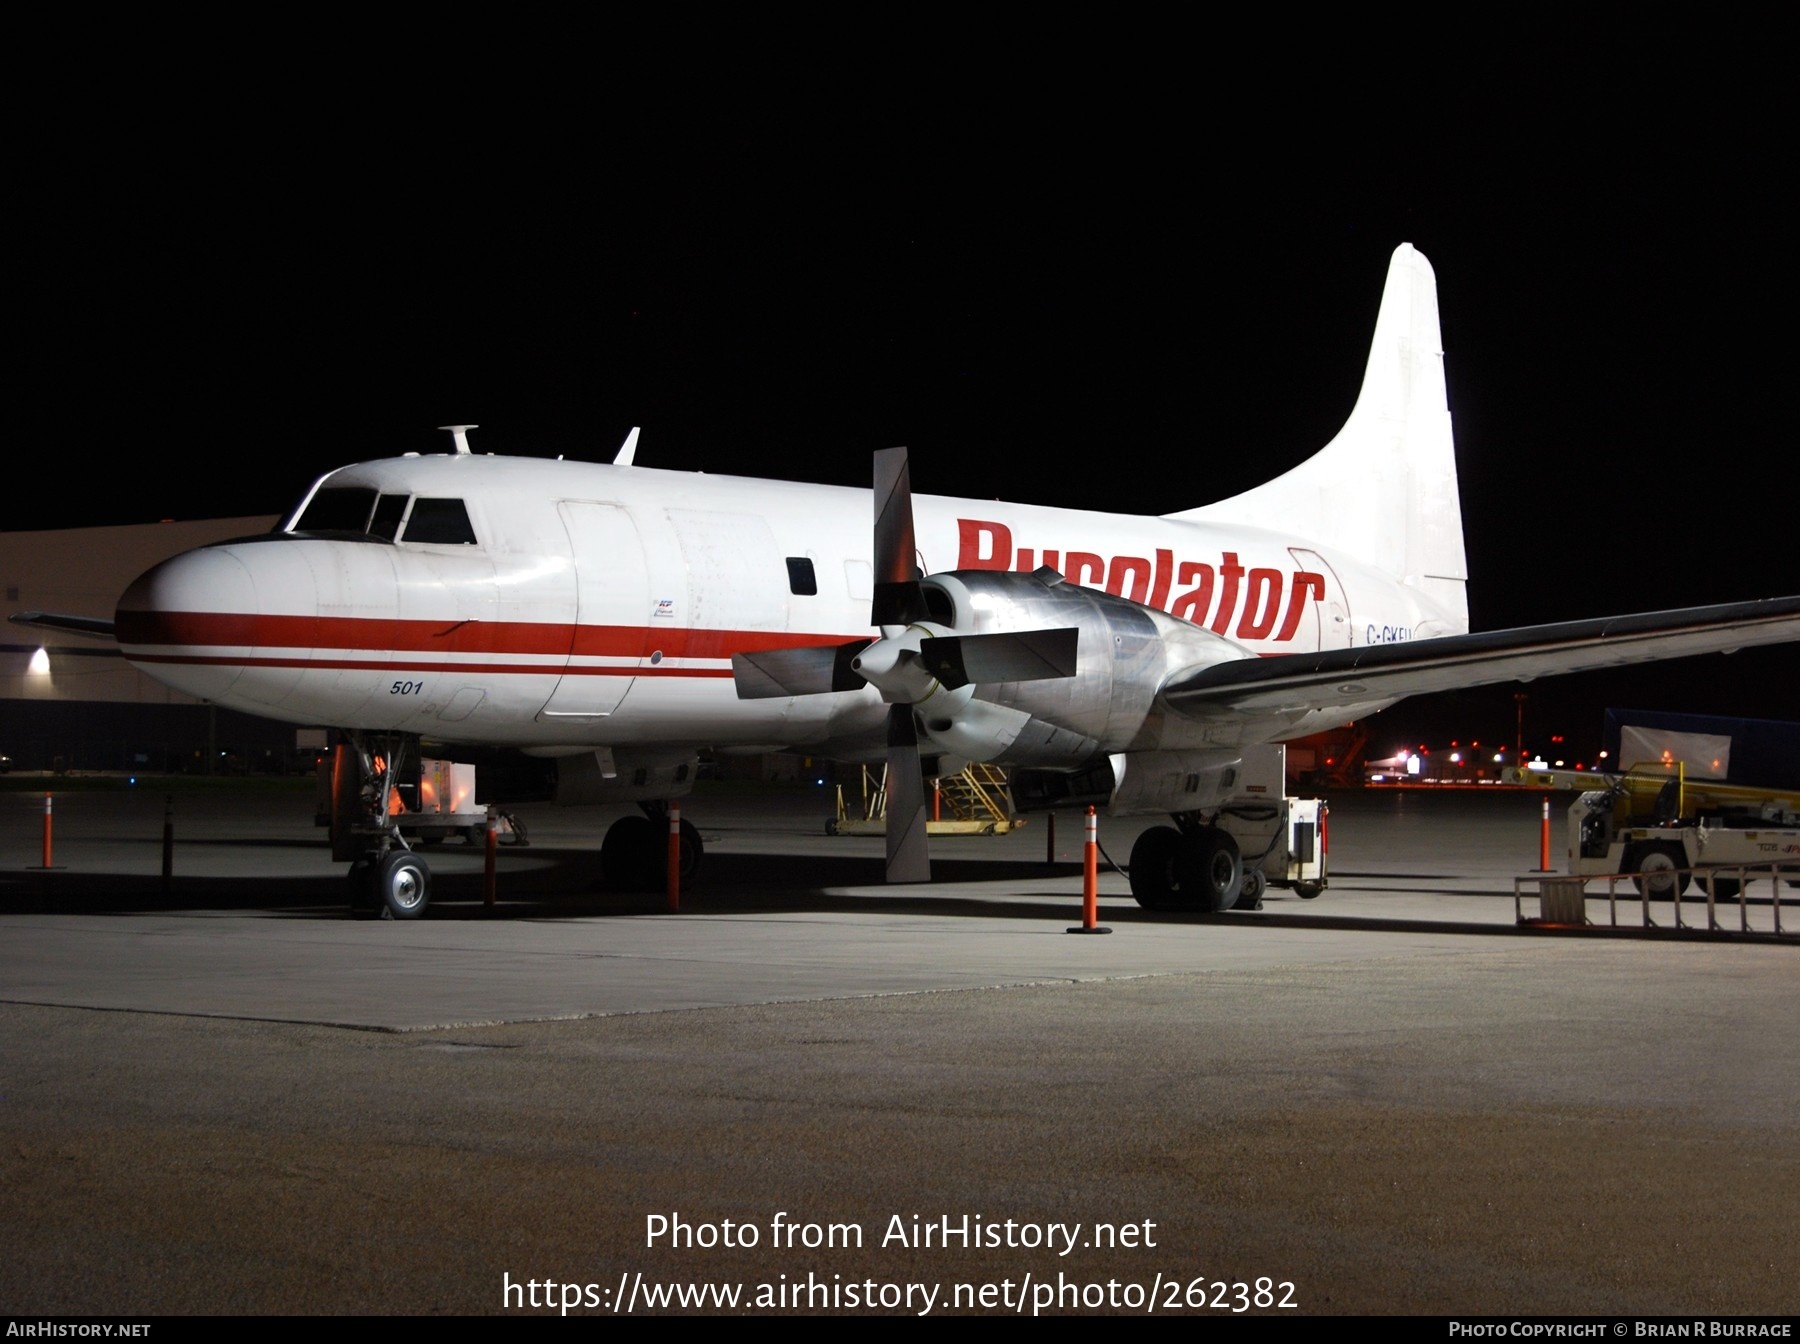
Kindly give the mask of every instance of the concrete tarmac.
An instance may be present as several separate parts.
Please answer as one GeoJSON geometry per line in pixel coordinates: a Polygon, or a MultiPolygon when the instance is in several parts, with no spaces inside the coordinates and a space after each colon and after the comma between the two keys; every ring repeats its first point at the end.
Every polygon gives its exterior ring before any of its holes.
{"type": "MultiPolygon", "coordinates": [[[[1043,818],[1008,837],[938,840],[931,887],[881,886],[879,839],[826,837],[824,791],[709,789],[684,805],[708,842],[702,884],[669,916],[658,897],[616,897],[598,889],[598,844],[611,810],[523,808],[532,844],[501,851],[498,904],[482,905],[479,851],[433,847],[434,905],[417,923],[352,917],[305,792],[245,783],[221,788],[57,793],[53,869],[40,870],[42,793],[0,793],[0,1306],[25,1314],[496,1312],[571,1300],[584,1312],[680,1310],[662,1291],[720,1292],[688,1310],[907,1311],[1104,1311],[1305,1314],[1786,1314],[1795,1301],[1784,1272],[1796,1181],[1795,912],[1760,895],[1717,916],[1749,937],[1676,930],[1666,902],[1645,931],[1635,896],[1588,901],[1597,929],[1579,933],[1518,926],[1513,882],[1538,864],[1539,797],[1496,793],[1352,793],[1332,800],[1332,887],[1315,902],[1272,891],[1262,911],[1203,917],[1138,911],[1122,875],[1102,871],[1102,937],[1079,937],[1079,822],[1060,815],[1052,865],[1043,818]],[[162,822],[173,811],[175,879],[160,881],[162,822]]],[[[1101,841],[1123,863],[1138,827],[1106,822],[1101,841]]]]}

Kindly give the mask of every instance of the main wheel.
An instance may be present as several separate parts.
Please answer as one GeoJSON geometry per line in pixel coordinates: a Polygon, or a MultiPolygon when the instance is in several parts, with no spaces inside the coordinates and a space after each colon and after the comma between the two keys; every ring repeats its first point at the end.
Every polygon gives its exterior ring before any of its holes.
{"type": "Polygon", "coordinates": [[[408,850],[392,849],[380,859],[374,869],[377,895],[388,914],[397,920],[418,918],[426,908],[429,898],[430,874],[425,864],[408,850]]]}
{"type": "Polygon", "coordinates": [[[640,814],[622,817],[610,827],[603,841],[601,852],[602,875],[607,887],[615,891],[642,891],[652,889],[653,863],[658,868],[652,848],[653,830],[650,819],[640,814]]]}
{"type": "MultiPolygon", "coordinates": [[[[659,891],[666,889],[667,877],[667,820],[660,822],[647,820],[650,826],[647,841],[652,848],[648,851],[648,889],[659,891]]],[[[703,843],[697,828],[684,818],[680,823],[680,880],[683,888],[696,877],[703,852],[703,843]]]]}
{"type": "Polygon", "coordinates": [[[1172,827],[1160,826],[1144,831],[1133,845],[1128,868],[1128,875],[1133,896],[1142,907],[1149,909],[1168,909],[1176,904],[1177,890],[1176,857],[1181,845],[1182,834],[1172,827]]]}
{"type": "Polygon", "coordinates": [[[1185,906],[1213,913],[1230,910],[1238,894],[1242,876],[1240,855],[1235,840],[1220,828],[1208,826],[1182,835],[1176,859],[1177,882],[1185,906]]]}

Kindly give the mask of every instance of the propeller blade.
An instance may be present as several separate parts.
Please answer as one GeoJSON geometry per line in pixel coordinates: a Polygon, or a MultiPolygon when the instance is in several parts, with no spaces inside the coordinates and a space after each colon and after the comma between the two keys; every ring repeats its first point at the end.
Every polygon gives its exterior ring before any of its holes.
{"type": "Polygon", "coordinates": [[[904,626],[925,618],[927,612],[916,564],[916,543],[910,492],[910,475],[906,448],[879,450],[874,455],[874,588],[870,623],[878,627],[904,626]]]}
{"type": "Polygon", "coordinates": [[[897,704],[890,706],[888,717],[886,790],[886,880],[891,883],[921,883],[930,881],[925,793],[917,734],[911,705],[897,704]]]}
{"type": "Polygon", "coordinates": [[[852,661],[872,640],[859,640],[835,646],[812,646],[732,654],[733,679],[739,699],[774,698],[857,690],[867,683],[851,668],[852,661]]]}
{"type": "Polygon", "coordinates": [[[920,642],[920,660],[947,689],[954,690],[971,683],[990,684],[1073,677],[1076,673],[1079,629],[1068,627],[1018,632],[926,638],[920,642]]]}

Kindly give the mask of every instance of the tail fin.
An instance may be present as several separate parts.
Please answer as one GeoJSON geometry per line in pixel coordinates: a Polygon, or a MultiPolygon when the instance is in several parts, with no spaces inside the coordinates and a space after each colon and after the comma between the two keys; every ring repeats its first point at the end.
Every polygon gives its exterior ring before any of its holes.
{"type": "Polygon", "coordinates": [[[1311,539],[1390,573],[1440,606],[1459,631],[1467,632],[1466,568],[1455,458],[1445,386],[1435,276],[1427,260],[1409,244],[1402,244],[1392,256],[1361,392],[1347,422],[1331,442],[1305,462],[1272,481],[1229,499],[1171,516],[1260,526],[1311,539]]]}

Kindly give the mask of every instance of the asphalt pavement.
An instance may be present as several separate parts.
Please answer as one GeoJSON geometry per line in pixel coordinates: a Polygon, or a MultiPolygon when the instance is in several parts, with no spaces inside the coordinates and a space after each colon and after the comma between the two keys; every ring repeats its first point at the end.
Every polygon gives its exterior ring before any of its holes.
{"type": "MultiPolygon", "coordinates": [[[[1331,800],[1331,887],[1314,902],[1272,890],[1260,911],[1204,916],[1139,911],[1120,873],[1101,874],[1101,937],[1070,936],[1080,917],[1080,827],[1072,813],[1001,837],[940,839],[930,887],[882,886],[879,839],[825,835],[825,790],[715,786],[684,804],[708,845],[700,880],[671,915],[661,897],[615,896],[598,885],[599,839],[615,811],[525,808],[531,844],[501,850],[495,904],[483,902],[481,852],[454,841],[431,849],[434,903],[419,922],[355,916],[302,789],[243,780],[211,786],[58,789],[51,869],[43,870],[41,792],[0,793],[0,1303],[11,1313],[500,1312],[571,1302],[586,1314],[667,1310],[1223,1314],[1783,1314],[1794,1306],[1786,1269],[1799,1116],[1793,911],[1755,892],[1741,907],[1681,909],[1590,893],[1586,930],[1534,926],[1539,796],[1354,792],[1331,800]],[[165,822],[174,834],[172,878],[161,877],[165,822]]],[[[1103,821],[1102,844],[1122,863],[1137,827],[1103,821]]]]}

